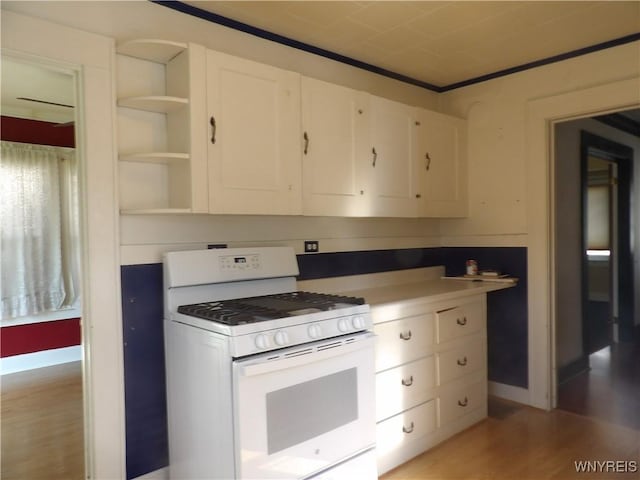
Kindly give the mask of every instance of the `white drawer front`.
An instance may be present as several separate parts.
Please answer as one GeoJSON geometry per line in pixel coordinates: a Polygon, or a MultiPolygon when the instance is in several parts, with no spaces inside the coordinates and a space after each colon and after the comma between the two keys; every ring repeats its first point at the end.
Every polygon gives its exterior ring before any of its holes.
{"type": "Polygon", "coordinates": [[[378,457],[383,456],[395,450],[402,448],[404,444],[432,432],[437,428],[436,415],[435,400],[432,400],[402,413],[377,424],[377,441],[376,448],[378,457]]]}
{"type": "Polygon", "coordinates": [[[481,303],[471,303],[473,304],[464,305],[436,313],[438,337],[438,343],[442,343],[449,340],[472,334],[481,330],[484,325],[484,317],[481,303]]]}
{"type": "Polygon", "coordinates": [[[443,385],[452,380],[481,369],[485,367],[484,337],[477,336],[467,342],[461,347],[438,354],[438,371],[439,385],[443,385]]]}
{"type": "Polygon", "coordinates": [[[452,390],[445,393],[439,398],[440,426],[444,426],[449,422],[454,420],[474,410],[483,406],[487,402],[486,393],[486,382],[476,382],[469,385],[452,390]]]}
{"type": "Polygon", "coordinates": [[[424,356],[432,346],[434,341],[433,314],[426,314],[374,325],[374,332],[379,336],[376,348],[376,371],[380,371],[412,361],[424,356]]]}
{"type": "Polygon", "coordinates": [[[436,381],[435,360],[433,354],[431,356],[376,374],[376,420],[380,421],[428,400],[436,381]]]}

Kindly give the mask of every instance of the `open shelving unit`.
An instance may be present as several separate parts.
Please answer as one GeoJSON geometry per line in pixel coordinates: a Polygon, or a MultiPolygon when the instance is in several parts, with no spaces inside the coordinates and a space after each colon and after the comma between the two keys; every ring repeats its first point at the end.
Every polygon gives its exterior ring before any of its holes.
{"type": "Polygon", "coordinates": [[[136,214],[205,213],[208,208],[206,174],[206,127],[200,126],[204,123],[205,51],[202,46],[159,39],[135,39],[117,45],[118,147],[120,182],[120,208],[122,214],[136,214]]]}

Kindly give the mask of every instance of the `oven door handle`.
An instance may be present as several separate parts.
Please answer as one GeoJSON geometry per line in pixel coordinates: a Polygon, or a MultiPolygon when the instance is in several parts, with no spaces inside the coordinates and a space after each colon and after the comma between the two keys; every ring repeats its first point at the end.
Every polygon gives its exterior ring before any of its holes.
{"type": "Polygon", "coordinates": [[[270,360],[266,359],[251,359],[245,362],[241,360],[233,363],[234,372],[241,377],[248,377],[270,373],[277,371],[309,364],[331,358],[340,356],[363,349],[369,348],[373,349],[376,336],[370,332],[364,335],[366,337],[350,343],[344,343],[331,347],[332,343],[315,346],[311,346],[306,349],[303,347],[291,351],[291,356],[287,357],[282,354],[279,358],[270,360]]]}

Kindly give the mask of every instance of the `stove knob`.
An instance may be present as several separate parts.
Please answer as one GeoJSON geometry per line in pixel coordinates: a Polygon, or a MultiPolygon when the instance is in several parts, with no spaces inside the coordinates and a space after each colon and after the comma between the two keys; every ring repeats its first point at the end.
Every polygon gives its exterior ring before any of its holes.
{"type": "Polygon", "coordinates": [[[268,347],[268,339],[266,335],[262,334],[258,334],[255,338],[254,343],[255,341],[255,346],[259,349],[264,349],[268,347]]]}
{"type": "Polygon", "coordinates": [[[274,339],[275,343],[280,346],[283,346],[289,343],[289,337],[286,331],[279,331],[275,333],[274,339]]]}
{"type": "Polygon", "coordinates": [[[338,329],[342,332],[346,332],[350,329],[350,325],[347,319],[345,318],[341,318],[338,322],[337,327],[338,325],[338,329]]]}
{"type": "Polygon", "coordinates": [[[364,329],[365,327],[365,321],[364,317],[357,315],[352,318],[352,324],[355,329],[364,329]]]}
{"type": "Polygon", "coordinates": [[[314,339],[318,338],[322,335],[322,331],[320,326],[316,324],[313,324],[308,327],[308,333],[309,337],[314,339]]]}

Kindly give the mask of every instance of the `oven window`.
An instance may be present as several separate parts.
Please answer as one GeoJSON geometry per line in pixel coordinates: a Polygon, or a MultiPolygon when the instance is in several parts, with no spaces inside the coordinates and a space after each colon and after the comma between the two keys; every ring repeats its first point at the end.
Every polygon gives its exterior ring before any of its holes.
{"type": "Polygon", "coordinates": [[[357,367],[343,371],[268,393],[266,397],[268,454],[272,454],[323,434],[358,419],[357,367]]]}

